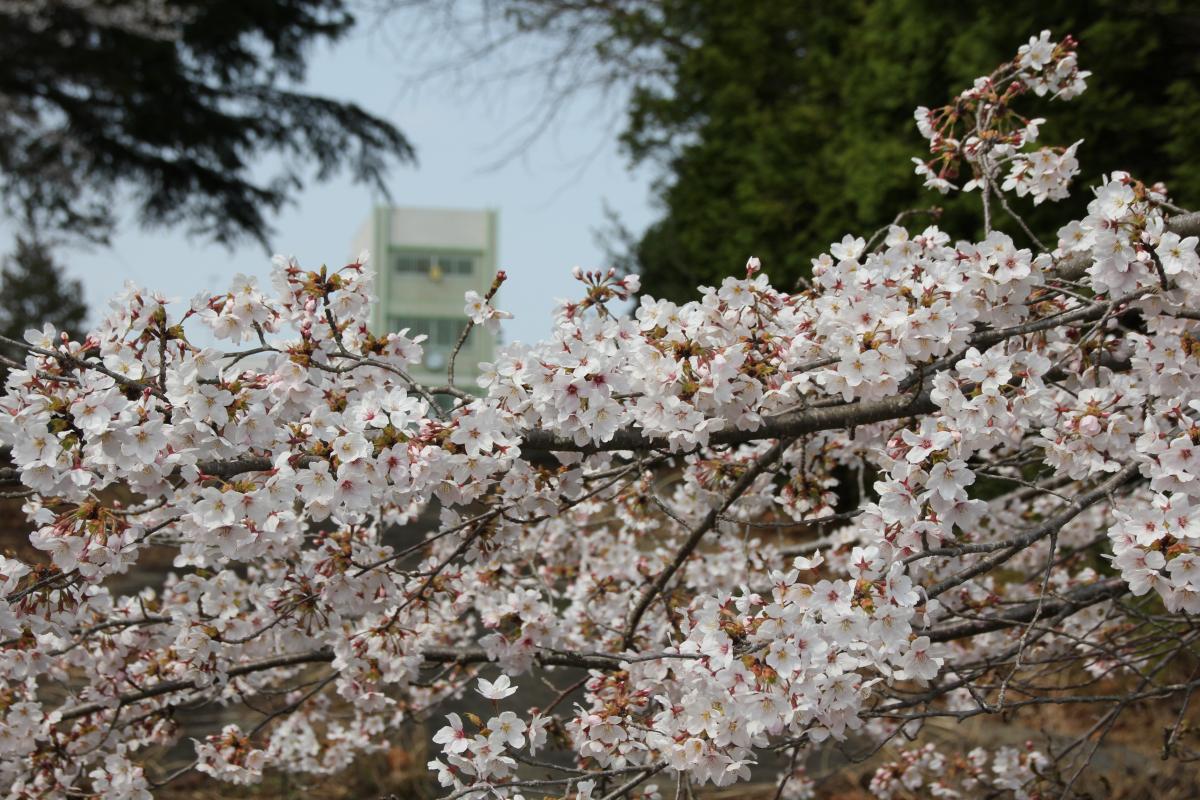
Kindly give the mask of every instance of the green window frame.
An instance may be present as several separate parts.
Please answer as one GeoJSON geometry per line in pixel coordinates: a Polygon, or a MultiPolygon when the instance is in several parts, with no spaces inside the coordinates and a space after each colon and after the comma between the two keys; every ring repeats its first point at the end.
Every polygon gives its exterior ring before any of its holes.
{"type": "Polygon", "coordinates": [[[435,348],[448,351],[454,347],[467,324],[467,318],[433,317],[420,317],[404,315],[390,315],[388,321],[389,330],[397,332],[407,328],[410,339],[422,334],[428,337],[425,350],[430,351],[435,348]]]}
{"type": "Polygon", "coordinates": [[[482,260],[482,254],[465,252],[429,250],[404,249],[391,252],[391,265],[393,270],[400,274],[420,274],[429,275],[435,266],[439,267],[442,275],[448,276],[452,275],[467,276],[474,274],[482,260]]]}

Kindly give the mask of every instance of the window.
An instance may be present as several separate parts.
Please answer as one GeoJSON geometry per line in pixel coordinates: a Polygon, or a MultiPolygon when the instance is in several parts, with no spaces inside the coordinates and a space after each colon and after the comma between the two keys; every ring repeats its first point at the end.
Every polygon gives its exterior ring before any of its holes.
{"type": "Polygon", "coordinates": [[[409,272],[427,274],[429,273],[432,261],[431,257],[427,254],[405,253],[397,253],[394,257],[394,263],[396,271],[401,272],[409,272]]]}
{"type": "Polygon", "coordinates": [[[393,316],[388,319],[389,329],[393,331],[408,329],[408,335],[411,339],[423,334],[429,338],[422,344],[424,350],[424,366],[428,369],[438,371],[446,368],[450,356],[468,321],[464,318],[434,318],[399,316],[393,316]]]}
{"type": "Polygon", "coordinates": [[[393,252],[392,261],[395,272],[403,273],[430,274],[435,264],[443,275],[469,275],[474,272],[477,256],[469,254],[408,251],[393,252]]]}
{"type": "Polygon", "coordinates": [[[428,345],[438,347],[453,348],[466,325],[467,321],[463,318],[432,318],[396,316],[389,318],[389,328],[394,331],[408,328],[410,338],[422,334],[428,337],[428,345]]]}
{"type": "Polygon", "coordinates": [[[470,256],[460,255],[443,259],[442,263],[447,274],[469,275],[473,272],[474,264],[474,258],[470,256]]]}
{"type": "MultiPolygon", "coordinates": [[[[409,338],[415,338],[422,335],[429,337],[420,346],[426,350],[422,365],[431,372],[439,372],[446,368],[463,329],[467,326],[467,320],[460,317],[388,317],[388,330],[401,331],[407,328],[409,338]]],[[[467,347],[467,342],[463,342],[463,347],[467,347]]]]}

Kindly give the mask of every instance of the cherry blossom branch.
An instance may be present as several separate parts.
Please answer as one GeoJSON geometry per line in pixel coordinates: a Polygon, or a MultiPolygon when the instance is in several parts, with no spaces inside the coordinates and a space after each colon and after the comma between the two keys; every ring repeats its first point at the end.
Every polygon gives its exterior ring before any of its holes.
{"type": "MultiPolygon", "coordinates": [[[[675,658],[690,659],[697,657],[689,654],[659,653],[635,657],[627,655],[600,653],[585,654],[545,649],[533,654],[533,661],[542,667],[567,667],[602,670],[620,670],[625,663],[675,658]]],[[[94,702],[63,710],[58,718],[66,721],[121,708],[135,703],[169,694],[207,688],[193,680],[173,680],[120,695],[109,702],[94,702]]],[[[333,651],[325,648],[308,652],[285,655],[230,667],[226,673],[230,679],[265,671],[311,664],[328,663],[334,659],[333,651]]],[[[429,647],[421,650],[425,663],[465,665],[494,663],[494,658],[481,648],[457,648],[429,647]]]]}
{"type": "Polygon", "coordinates": [[[633,647],[639,623],[648,608],[690,556],[707,532],[715,526],[720,515],[729,508],[778,457],[796,440],[793,436],[778,441],[744,470],[719,504],[711,509],[689,534],[687,538],[678,549],[673,559],[642,592],[628,615],[622,645],[626,650],[633,647]]]}
{"type": "MultiPolygon", "coordinates": [[[[805,434],[853,427],[930,413],[936,408],[925,391],[914,395],[905,395],[878,401],[849,403],[817,408],[777,417],[768,417],[757,430],[719,430],[709,435],[709,446],[736,444],[779,438],[796,438],[805,434]]],[[[610,440],[579,445],[572,440],[543,431],[529,431],[524,436],[523,450],[554,452],[580,452],[586,454],[601,452],[647,450],[663,446],[665,442],[649,437],[634,427],[617,430],[610,440]]]]}
{"type": "Polygon", "coordinates": [[[490,309],[490,305],[499,289],[506,279],[506,274],[501,270],[495,277],[491,285],[479,303],[480,315],[470,314],[463,329],[454,346],[448,360],[447,371],[447,385],[451,388],[455,388],[455,369],[457,357],[468,338],[471,331],[477,324],[477,316],[481,317],[486,311],[490,309]]]}
{"type": "Polygon", "coordinates": [[[926,633],[933,642],[948,642],[961,639],[965,639],[1031,622],[1036,619],[1039,603],[1042,603],[1042,614],[1053,617],[1075,612],[1093,605],[1120,597],[1128,592],[1128,586],[1121,578],[1111,578],[1107,580],[1083,586],[1065,593],[1054,599],[1038,600],[1012,607],[997,610],[993,616],[983,619],[933,628],[926,633]]]}
{"type": "MultiPolygon", "coordinates": [[[[1076,252],[1067,255],[1058,260],[1055,267],[1054,275],[1058,280],[1075,281],[1083,277],[1093,261],[1089,253],[1076,252]]],[[[1182,237],[1200,235],[1200,212],[1190,212],[1177,215],[1168,219],[1166,223],[1166,230],[1182,237]]]]}
{"type": "Polygon", "coordinates": [[[1090,506],[1106,498],[1116,489],[1134,480],[1141,468],[1141,463],[1134,462],[1125,466],[1113,476],[1092,490],[1079,496],[1062,511],[1045,522],[1018,536],[1004,542],[989,545],[989,549],[1003,549],[995,555],[985,559],[933,585],[926,590],[927,595],[932,599],[976,576],[983,574],[1006,562],[1026,547],[1060,529],[1090,506]]]}
{"type": "MultiPolygon", "coordinates": [[[[1033,713],[1045,704],[1096,704],[1088,736],[1103,738],[1127,707],[1173,693],[1187,704],[1200,671],[1200,539],[1194,525],[1200,486],[1200,253],[1200,216],[1176,211],[1160,186],[1109,172],[1080,220],[1061,228],[1057,263],[994,229],[980,243],[898,219],[867,241],[850,233],[819,256],[801,293],[772,288],[757,260],[684,305],[646,297],[626,316],[614,306],[639,291],[637,277],[576,270],[587,296],[560,306],[548,341],[499,350],[477,396],[454,388],[454,367],[472,328],[507,316],[473,293],[442,388],[415,383],[405,368],[420,361],[420,342],[371,329],[371,276],[361,260],[333,272],[276,258],[270,291],[247,275],[174,319],[161,298],[130,286],[81,344],[46,328],[23,351],[0,398],[0,481],[15,485],[38,557],[0,555],[0,783],[68,797],[149,790],[147,748],[196,733],[194,769],[237,784],[260,780],[263,769],[309,764],[336,729],[338,760],[372,748],[403,714],[422,717],[475,684],[494,716],[448,713],[431,766],[451,796],[582,793],[617,800],[663,769],[675,771],[677,791],[743,779],[760,755],[842,746],[848,759],[897,758],[872,780],[879,792],[937,761],[921,746],[923,719],[1033,713]],[[239,700],[253,715],[210,733],[183,711],[239,700]],[[557,695],[543,715],[516,693],[541,680],[557,695]],[[205,326],[230,352],[189,343],[187,326],[205,326]],[[172,562],[170,575],[146,581],[153,551],[172,562]],[[570,753],[561,770],[536,754],[544,746],[570,753]],[[548,782],[524,781],[526,768],[550,770],[548,782]]],[[[1044,33],[944,107],[915,114],[932,156],[916,169],[937,190],[982,190],[987,226],[1013,195],[1058,201],[1078,168],[1075,145],[1029,151],[1042,123],[1016,111],[1025,93],[1070,97],[1085,88],[1073,41],[1044,33]]],[[[1083,736],[1067,747],[954,760],[985,790],[1072,791],[1095,750],[1083,736]]],[[[805,777],[791,772],[773,788],[806,792],[805,777]]],[[[1186,756],[1175,734],[1167,733],[1165,752],[1186,756]]]]}

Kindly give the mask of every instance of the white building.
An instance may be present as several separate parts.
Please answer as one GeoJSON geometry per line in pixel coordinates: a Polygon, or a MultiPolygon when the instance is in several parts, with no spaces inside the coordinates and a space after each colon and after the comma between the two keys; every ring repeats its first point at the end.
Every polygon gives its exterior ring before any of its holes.
{"type": "MultiPolygon", "coordinates": [[[[370,250],[376,275],[377,302],[371,325],[375,333],[408,329],[409,335],[426,334],[425,359],[421,370],[414,370],[413,377],[424,384],[445,384],[448,359],[466,323],[463,294],[471,288],[483,295],[490,287],[497,270],[497,211],[485,210],[379,207],[360,228],[353,242],[353,253],[370,250]]],[[[463,390],[476,391],[477,364],[494,358],[495,338],[486,329],[474,328],[456,359],[455,384],[463,390]]]]}

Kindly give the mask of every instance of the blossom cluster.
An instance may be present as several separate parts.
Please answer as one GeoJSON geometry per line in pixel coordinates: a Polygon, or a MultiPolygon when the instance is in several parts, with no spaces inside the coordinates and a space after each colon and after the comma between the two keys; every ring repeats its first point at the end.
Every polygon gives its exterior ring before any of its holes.
{"type": "Polygon", "coordinates": [[[930,160],[913,157],[917,174],[925,179],[925,185],[944,194],[958,187],[965,191],[982,188],[985,203],[998,186],[1002,192],[1013,191],[1019,197],[1030,195],[1035,203],[1067,198],[1069,183],[1080,168],[1075,154],[1082,141],[1066,147],[1045,147],[1029,153],[1022,150],[1037,141],[1045,119],[1023,117],[1012,107],[1017,97],[1030,90],[1040,97],[1049,94],[1054,98],[1069,100],[1084,92],[1089,72],[1078,69],[1075,51],[1076,43],[1070,36],[1053,43],[1048,30],[1021,47],[1016,58],[988,76],[981,77],[950,104],[934,110],[921,106],[914,112],[919,132],[929,142],[930,160]],[[960,186],[954,183],[965,165],[971,170],[971,178],[960,186]],[[1009,168],[1001,183],[999,177],[1005,165],[1009,168]]]}
{"type": "MultiPolygon", "coordinates": [[[[104,795],[139,799],[168,779],[149,754],[190,740],[197,770],[220,782],[254,783],[269,769],[333,775],[413,722],[433,721],[431,778],[454,798],[659,797],[680,786],[727,785],[783,770],[780,797],[812,795],[800,757],[831,742],[884,746],[927,717],[994,713],[1042,688],[1022,667],[1065,662],[1095,679],[1136,681],[1149,674],[1141,624],[1118,599],[1126,593],[1158,601],[1182,630],[1198,607],[1200,540],[1191,509],[1200,493],[1200,269],[1194,216],[1176,212],[1164,189],[1115,172],[1096,188],[1085,217],[1060,229],[1055,250],[989,228],[978,241],[893,224],[869,238],[847,234],[812,262],[812,284],[793,293],[773,287],[758,261],[682,305],[641,295],[636,276],[577,269],[583,297],[561,304],[547,341],[503,346],[472,387],[418,383],[422,339],[370,328],[373,275],[366,256],[335,270],[277,257],[269,286],[238,275],[229,290],[182,305],[128,285],[93,332],[77,341],[48,327],[26,333],[24,368],[11,370],[0,403],[0,439],[12,464],[0,476],[30,522],[32,556],[0,556],[0,783],[10,798],[104,795]],[[200,731],[182,711],[208,706],[258,715],[200,731]],[[130,573],[164,554],[172,566],[159,581],[130,573]],[[467,695],[478,713],[443,708],[467,695]]],[[[985,117],[996,97],[1040,88],[1066,96],[1083,88],[1070,39],[1052,46],[1045,35],[959,100],[985,117]]],[[[1003,749],[957,762],[965,797],[981,786],[1017,797],[1044,772],[1042,755],[1003,749]]],[[[949,758],[918,746],[879,770],[873,785],[882,798],[936,783],[949,758]]],[[[984,190],[1055,198],[1074,168],[1072,147],[984,190]]],[[[499,277],[487,293],[464,298],[471,324],[500,325],[499,277]]],[[[1020,120],[1005,143],[1014,170],[1038,123],[1020,120]]],[[[943,118],[925,113],[922,123],[948,147],[943,118]]],[[[1190,692],[1194,684],[1173,684],[1144,694],[1190,692]]]]}
{"type": "Polygon", "coordinates": [[[948,757],[934,743],[902,750],[897,759],[881,766],[872,777],[870,787],[873,794],[881,800],[914,796],[929,796],[954,800],[981,797],[1010,797],[1014,800],[1028,800],[1041,796],[1037,789],[1050,760],[1028,742],[1023,749],[1008,746],[997,748],[993,754],[981,747],[974,748],[964,756],[948,757]]]}

